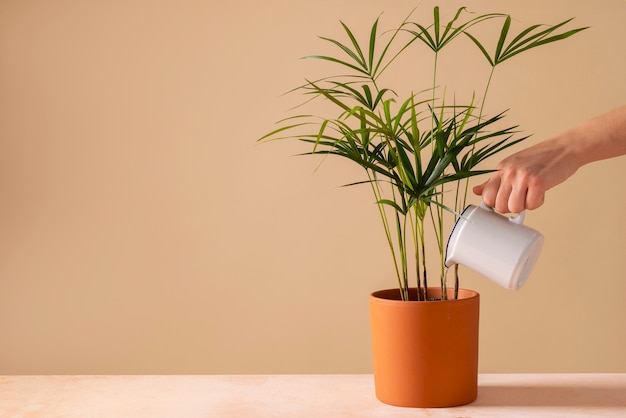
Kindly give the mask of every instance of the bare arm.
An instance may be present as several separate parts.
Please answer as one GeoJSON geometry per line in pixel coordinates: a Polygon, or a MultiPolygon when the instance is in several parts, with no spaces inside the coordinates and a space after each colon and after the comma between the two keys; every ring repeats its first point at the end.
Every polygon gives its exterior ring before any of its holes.
{"type": "Polygon", "coordinates": [[[626,154],[626,105],[625,105],[590,120],[549,139],[539,143],[503,159],[497,166],[497,170],[487,182],[474,188],[474,193],[482,196],[485,203],[502,213],[517,212],[526,209],[535,209],[543,204],[546,191],[566,180],[585,164],[626,154]]]}

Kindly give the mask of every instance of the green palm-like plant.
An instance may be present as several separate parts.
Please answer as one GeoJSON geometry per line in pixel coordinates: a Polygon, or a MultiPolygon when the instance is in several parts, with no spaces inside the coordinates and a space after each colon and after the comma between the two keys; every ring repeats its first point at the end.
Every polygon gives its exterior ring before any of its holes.
{"type": "MultiPolygon", "coordinates": [[[[445,261],[445,242],[446,218],[455,219],[466,203],[468,178],[492,171],[478,168],[484,160],[525,139],[517,136],[517,126],[501,127],[506,112],[490,117],[482,117],[485,98],[496,66],[507,59],[538,46],[564,39],[584,29],[580,28],[556,34],[569,20],[537,32],[541,25],[534,25],[523,31],[505,46],[511,23],[510,16],[495,13],[481,15],[462,20],[468,13],[465,8],[459,8],[450,22],[441,24],[439,7],[434,7],[433,22],[426,25],[405,19],[397,28],[379,34],[379,18],[371,26],[367,43],[362,44],[347,25],[341,22],[348,42],[320,37],[338,48],[338,55],[313,55],[305,58],[321,60],[341,67],[344,74],[308,81],[290,92],[301,92],[307,98],[301,107],[317,99],[327,100],[330,116],[298,114],[279,121],[279,127],[262,137],[259,141],[296,139],[311,145],[307,154],[342,157],[364,168],[364,179],[346,186],[368,184],[373,192],[391,254],[402,300],[409,300],[410,276],[415,277],[418,300],[428,300],[428,273],[426,255],[426,231],[430,226],[435,233],[439,261],[438,274],[443,297],[448,296],[445,261]],[[465,105],[447,103],[445,93],[438,99],[437,76],[437,57],[448,44],[463,38],[465,34],[488,60],[492,68],[480,106],[473,98],[465,105]],[[432,85],[417,89],[401,100],[392,88],[380,86],[380,77],[399,57],[409,53],[420,44],[428,46],[435,54],[432,85]],[[488,19],[505,19],[495,53],[491,56],[482,42],[467,31],[488,19]],[[465,193],[459,193],[464,181],[465,193]]],[[[455,290],[458,290],[458,270],[455,270],[455,290]]]]}

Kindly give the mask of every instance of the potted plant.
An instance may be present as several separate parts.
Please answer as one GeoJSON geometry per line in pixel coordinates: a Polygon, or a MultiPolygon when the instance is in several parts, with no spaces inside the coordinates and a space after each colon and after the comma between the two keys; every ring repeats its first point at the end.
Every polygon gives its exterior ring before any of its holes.
{"type": "Polygon", "coordinates": [[[470,290],[460,289],[458,268],[453,269],[453,286],[448,286],[448,271],[445,265],[445,242],[449,229],[466,205],[469,178],[492,171],[480,167],[482,161],[527,138],[518,136],[517,127],[504,124],[506,112],[486,115],[484,106],[495,70],[504,62],[534,48],[565,39],[584,29],[562,30],[572,19],[553,25],[532,25],[513,35],[509,34],[513,22],[510,16],[498,13],[475,15],[460,7],[448,22],[442,22],[439,8],[435,7],[426,24],[414,21],[411,14],[392,30],[381,30],[376,18],[365,41],[359,41],[353,31],[341,21],[346,40],[320,38],[336,47],[337,55],[314,55],[306,58],[324,61],[338,69],[337,74],[307,82],[291,91],[303,94],[305,107],[315,100],[325,100],[327,115],[298,113],[280,121],[278,128],[263,136],[259,141],[295,139],[310,145],[305,154],[342,157],[363,168],[364,178],[352,184],[371,188],[391,255],[398,287],[370,294],[370,309],[376,394],[381,401],[394,405],[420,407],[443,407],[471,403],[477,396],[479,294],[470,290]],[[439,56],[451,43],[463,41],[487,60],[489,72],[486,85],[464,102],[446,88],[438,73],[439,56]],[[396,65],[424,66],[423,62],[409,61],[416,47],[432,50],[432,77],[428,80],[410,80],[385,77],[396,65]],[[495,34],[493,47],[476,33],[478,25],[498,19],[502,25],[495,34]],[[429,245],[438,253],[435,267],[429,266],[427,252],[429,245]],[[434,275],[438,285],[432,285],[434,275]]]}

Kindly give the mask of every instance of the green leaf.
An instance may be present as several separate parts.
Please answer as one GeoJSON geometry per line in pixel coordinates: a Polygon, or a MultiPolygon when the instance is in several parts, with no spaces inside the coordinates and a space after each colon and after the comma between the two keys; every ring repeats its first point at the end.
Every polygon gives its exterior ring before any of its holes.
{"type": "Polygon", "coordinates": [[[268,140],[275,139],[277,138],[271,138],[273,137],[277,134],[298,127],[310,124],[308,123],[297,123],[299,124],[294,124],[281,127],[270,132],[264,135],[256,141],[258,142],[262,142],[268,140]]]}
{"type": "Polygon", "coordinates": [[[356,71],[364,74],[369,75],[368,71],[362,68],[344,61],[337,58],[327,56],[317,55],[309,55],[311,56],[306,56],[302,58],[309,59],[316,59],[323,60],[339,64],[347,67],[356,71]]]}
{"type": "Polygon", "coordinates": [[[512,52],[507,55],[501,61],[508,59],[518,54],[533,48],[550,43],[565,39],[581,31],[588,29],[589,28],[578,28],[580,29],[575,29],[567,32],[547,38],[536,41],[529,45],[523,48],[519,49],[514,52],[512,52]]]}
{"type": "Polygon", "coordinates": [[[470,38],[493,67],[507,60],[520,53],[539,46],[565,39],[587,28],[578,28],[557,35],[549,36],[558,29],[570,22],[574,18],[566,20],[541,31],[534,33],[537,29],[543,26],[538,24],[532,25],[517,34],[509,44],[505,46],[507,36],[510,30],[511,22],[511,17],[507,16],[501,30],[497,45],[493,57],[488,53],[486,49],[480,41],[470,33],[465,31],[466,36],[470,38]]]}
{"type": "Polygon", "coordinates": [[[387,199],[382,199],[376,202],[378,203],[378,204],[391,206],[392,207],[398,212],[402,214],[406,214],[406,210],[398,205],[397,203],[391,200],[387,199]]]}
{"type": "Polygon", "coordinates": [[[569,19],[552,26],[548,26],[547,29],[531,35],[529,34],[537,28],[548,25],[533,25],[522,32],[524,36],[519,36],[515,38],[507,48],[507,53],[511,52],[515,49],[518,49],[523,46],[536,40],[541,39],[547,36],[559,28],[563,26],[573,20],[573,18],[569,19]],[[528,37],[524,38],[526,35],[530,35],[528,37]],[[527,30],[532,28],[532,30],[527,30]]]}
{"type": "Polygon", "coordinates": [[[415,38],[420,40],[435,52],[437,52],[441,50],[459,35],[476,24],[485,20],[503,16],[502,14],[497,13],[493,13],[481,15],[467,21],[455,27],[454,25],[466,9],[465,7],[459,8],[453,18],[446,24],[446,28],[440,37],[440,28],[441,26],[438,6],[436,6],[433,13],[434,17],[433,24],[429,27],[432,27],[434,32],[431,36],[427,28],[420,24],[416,23],[411,23],[411,25],[417,27],[420,31],[409,31],[415,38]]]}
{"type": "MultiPolygon", "coordinates": [[[[460,16],[462,12],[466,10],[466,8],[464,7],[460,7],[457,11],[454,17],[451,21],[450,20],[446,26],[446,27],[442,36],[442,39],[445,39],[448,34],[452,28],[454,23],[460,16]]],[[[452,33],[454,36],[454,31],[452,33]]],[[[455,31],[457,30],[459,29],[455,29],[455,31]]]]}
{"type": "Polygon", "coordinates": [[[408,31],[413,34],[416,38],[421,40],[425,44],[429,47],[435,52],[439,51],[437,50],[437,43],[433,39],[426,28],[420,24],[414,23],[420,30],[420,32],[408,31]]]}
{"type": "Polygon", "coordinates": [[[437,47],[438,46],[440,42],[440,26],[439,11],[439,7],[435,6],[433,11],[434,19],[434,31],[436,43],[437,47]]]}
{"type": "Polygon", "coordinates": [[[320,128],[318,134],[316,138],[316,142],[313,148],[313,152],[315,152],[321,140],[324,136],[324,132],[327,126],[329,121],[328,120],[324,120],[320,126],[320,128]]]}
{"type": "Polygon", "coordinates": [[[363,85],[362,86],[362,90],[363,89],[366,101],[366,105],[367,104],[369,109],[374,110],[375,108],[371,90],[369,86],[370,85],[365,84],[363,85]]]}
{"type": "Polygon", "coordinates": [[[488,61],[491,66],[495,66],[495,64],[486,49],[474,36],[467,32],[465,32],[465,35],[470,38],[483,54],[488,61]]]}
{"type": "Polygon", "coordinates": [[[372,26],[370,33],[369,52],[368,70],[371,72],[374,67],[375,48],[377,28],[379,19],[376,19],[376,20],[372,26]]]}
{"type": "Polygon", "coordinates": [[[363,67],[366,71],[368,71],[367,64],[365,58],[361,49],[355,37],[352,32],[349,28],[344,22],[340,22],[352,43],[358,56],[359,57],[355,57],[355,58],[363,67]]]}
{"type": "Polygon", "coordinates": [[[507,54],[511,49],[516,47],[517,43],[521,42],[524,43],[524,42],[528,42],[533,39],[529,39],[526,41],[522,42],[523,38],[531,32],[538,28],[542,26],[543,25],[537,24],[533,25],[532,25],[518,34],[510,43],[504,51],[503,54],[507,54]]]}
{"type": "Polygon", "coordinates": [[[511,21],[511,17],[507,16],[503,25],[498,42],[494,57],[494,62],[498,62],[499,61],[501,52],[505,42],[510,27],[511,21]]]}

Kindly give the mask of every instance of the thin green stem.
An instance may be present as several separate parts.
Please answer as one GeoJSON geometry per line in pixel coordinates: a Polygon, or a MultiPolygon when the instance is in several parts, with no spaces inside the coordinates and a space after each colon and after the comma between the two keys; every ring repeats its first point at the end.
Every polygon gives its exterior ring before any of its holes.
{"type": "Polygon", "coordinates": [[[437,240],[438,244],[438,248],[440,259],[440,276],[442,292],[442,299],[445,300],[447,299],[447,282],[445,272],[445,256],[443,244],[444,224],[444,215],[442,207],[438,207],[438,228],[437,232],[438,238],[437,240]]]}
{"type": "MultiPolygon", "coordinates": [[[[469,190],[469,178],[464,180],[464,189],[463,198],[459,205],[458,194],[459,196],[460,183],[456,189],[455,208],[457,213],[461,213],[465,207],[467,203],[467,199],[469,190]]],[[[487,97],[496,66],[493,65],[490,72],[485,88],[480,108],[477,124],[481,123],[487,97]]],[[[458,297],[459,279],[459,266],[455,264],[454,272],[455,294],[455,299],[459,298],[458,297]]],[[[474,145],[469,153],[473,154],[475,147],[474,145]]]]}
{"type": "Polygon", "coordinates": [[[428,300],[428,285],[427,274],[426,253],[424,227],[424,222],[421,218],[422,227],[420,231],[420,239],[422,255],[423,271],[423,276],[424,296],[424,300],[428,300]]]}
{"type": "MultiPolygon", "coordinates": [[[[491,69],[485,89],[482,100],[478,118],[477,125],[481,123],[487,97],[493,76],[496,66],[494,65],[491,69]]],[[[469,178],[465,179],[464,194],[463,199],[461,203],[462,207],[457,207],[457,212],[460,213],[460,210],[465,207],[467,200],[468,193],[469,187],[469,178]]],[[[475,148],[475,144],[469,152],[473,153],[475,148]]]]}
{"type": "Polygon", "coordinates": [[[420,232],[423,228],[423,225],[420,226],[420,218],[419,218],[417,205],[415,205],[410,212],[410,220],[413,244],[416,274],[416,278],[417,300],[422,300],[421,284],[420,257],[420,242],[419,240],[420,232]]]}
{"type": "MultiPolygon", "coordinates": [[[[408,270],[407,247],[407,237],[406,230],[408,213],[403,213],[401,219],[399,210],[395,210],[395,214],[398,246],[400,254],[401,262],[402,275],[404,290],[407,300],[409,300],[409,289],[408,270]]],[[[393,187],[392,192],[393,200],[397,202],[396,193],[396,189],[393,187]]]]}
{"type": "Polygon", "coordinates": [[[385,204],[379,203],[382,198],[382,193],[377,179],[375,173],[371,173],[367,169],[367,175],[375,197],[385,233],[392,257],[399,288],[401,291],[402,300],[408,300],[408,294],[403,293],[403,288],[402,277],[398,265],[398,260],[386,212],[384,205],[385,204]]]}
{"type": "Polygon", "coordinates": [[[398,242],[400,249],[402,273],[405,294],[409,300],[409,290],[408,271],[408,267],[406,247],[406,236],[405,232],[406,228],[406,216],[404,216],[402,222],[398,211],[395,212],[396,217],[396,221],[398,238],[398,242]]]}
{"type": "MultiPolygon", "coordinates": [[[[441,255],[441,252],[443,239],[443,235],[442,231],[443,227],[443,222],[442,215],[439,211],[439,207],[433,210],[432,205],[429,209],[430,217],[435,235],[439,251],[441,255]]],[[[445,291],[446,287],[445,279],[443,275],[440,278],[440,285],[443,292],[445,291]]],[[[446,298],[446,294],[442,292],[442,299],[446,298]]],[[[442,274],[443,272],[446,270],[442,270],[442,274]]]]}
{"type": "MultiPolygon", "coordinates": [[[[447,295],[445,290],[446,286],[444,274],[445,270],[445,256],[441,253],[442,245],[444,220],[443,205],[444,186],[442,185],[438,196],[435,196],[435,200],[440,204],[436,207],[437,218],[436,224],[433,218],[433,224],[440,254],[440,265],[441,269],[440,284],[442,291],[442,299],[446,299],[447,295]]],[[[435,53],[433,69],[432,107],[432,112],[435,112],[436,107],[435,92],[437,85],[438,61],[438,49],[435,53]]],[[[431,118],[432,145],[433,151],[437,146],[436,134],[439,127],[434,126],[434,118],[431,118]]],[[[441,110],[440,121],[443,119],[444,103],[442,103],[441,110]]],[[[431,217],[432,215],[432,208],[431,210],[431,217]]]]}
{"type": "Polygon", "coordinates": [[[455,277],[454,292],[454,298],[455,300],[458,299],[459,285],[458,275],[458,271],[459,267],[456,263],[454,269],[455,273],[455,277]]]}

